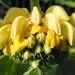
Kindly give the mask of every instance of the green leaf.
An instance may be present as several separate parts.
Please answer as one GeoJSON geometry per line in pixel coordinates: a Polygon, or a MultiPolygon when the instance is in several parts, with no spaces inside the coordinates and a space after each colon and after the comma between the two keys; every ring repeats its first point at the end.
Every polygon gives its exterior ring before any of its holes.
{"type": "Polygon", "coordinates": [[[71,58],[69,58],[65,60],[61,63],[60,64],[57,68],[56,73],[56,75],[75,75],[75,59],[71,58]]]}
{"type": "Polygon", "coordinates": [[[5,62],[9,60],[9,56],[7,55],[1,55],[0,58],[0,63],[3,62],[5,62]]]}
{"type": "Polygon", "coordinates": [[[6,69],[4,73],[4,75],[16,75],[16,70],[17,66],[15,62],[10,58],[6,65],[7,65],[6,69]]]}
{"type": "Polygon", "coordinates": [[[12,58],[13,57],[11,57],[7,55],[4,55],[0,56],[0,75],[23,75],[24,72],[26,72],[29,66],[28,64],[20,64],[22,63],[19,64],[15,62],[12,58]]]}
{"type": "Polygon", "coordinates": [[[0,55],[0,75],[17,75],[15,74],[16,70],[16,64],[10,56],[6,55],[2,55],[1,57],[0,55]]]}
{"type": "Polygon", "coordinates": [[[6,65],[9,59],[9,56],[7,55],[3,55],[1,56],[0,57],[0,75],[4,75],[5,70],[6,70],[7,65],[6,65]]]}
{"type": "Polygon", "coordinates": [[[23,75],[23,73],[27,71],[29,66],[29,64],[17,64],[17,66],[16,75],[23,75]]]}
{"type": "Polygon", "coordinates": [[[50,72],[49,70],[48,75],[57,75],[55,74],[58,64],[55,65],[53,65],[51,70],[50,68],[50,72]]]}
{"type": "Polygon", "coordinates": [[[75,1],[65,1],[64,4],[65,5],[72,8],[75,8],[75,1]]]}

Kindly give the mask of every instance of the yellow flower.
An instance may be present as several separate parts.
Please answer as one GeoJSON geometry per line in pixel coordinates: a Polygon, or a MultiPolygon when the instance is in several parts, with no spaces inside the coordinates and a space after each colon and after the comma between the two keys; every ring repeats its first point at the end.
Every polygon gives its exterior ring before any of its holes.
{"type": "Polygon", "coordinates": [[[29,25],[25,18],[26,17],[21,16],[17,16],[19,17],[15,18],[12,24],[11,31],[10,38],[12,41],[10,44],[10,39],[7,45],[4,50],[4,53],[7,54],[13,55],[18,51],[22,50],[24,47],[28,45],[28,40],[26,39],[24,39],[24,34],[23,34],[28,25],[29,25]],[[12,45],[12,43],[13,43],[13,44],[12,45]]]}
{"type": "Polygon", "coordinates": [[[0,50],[1,49],[5,46],[4,51],[3,50],[4,54],[8,54],[12,56],[13,55],[18,51],[22,49],[28,44],[28,40],[26,39],[24,39],[24,32],[26,28],[27,28],[29,24],[26,19],[27,19],[28,15],[28,10],[27,12],[26,8],[21,9],[21,8],[14,7],[14,8],[9,9],[9,10],[3,20],[3,25],[5,26],[1,27],[1,37],[0,38],[5,37],[7,38],[3,38],[2,43],[0,40],[0,44],[3,44],[1,45],[0,46],[1,46],[0,50]],[[8,24],[10,24],[10,31],[12,32],[9,33],[8,29],[9,31],[8,24]],[[7,31],[6,29],[7,27],[7,31]],[[5,24],[7,25],[4,25],[5,24]]]}
{"type": "MultiPolygon", "coordinates": [[[[43,17],[42,19],[42,23],[47,26],[50,30],[53,30],[56,34],[57,35],[63,36],[66,40],[67,38],[67,42],[68,41],[70,45],[74,45],[75,43],[75,38],[74,40],[75,36],[75,28],[68,22],[69,18],[65,11],[62,7],[58,6],[52,6],[47,9],[44,19],[43,17]]],[[[51,36],[50,34],[49,36],[51,36]]]]}
{"type": "Polygon", "coordinates": [[[75,38],[74,40],[75,35],[73,34],[75,34],[75,30],[74,26],[71,25],[69,21],[70,21],[69,18],[64,9],[63,9],[59,6],[51,6],[53,7],[49,7],[46,12],[44,16],[42,17],[43,13],[42,15],[40,11],[39,11],[37,7],[33,7],[33,9],[31,13],[31,15],[26,8],[11,8],[7,13],[3,20],[3,24],[7,24],[3,26],[0,29],[0,39],[2,39],[2,38],[2,37],[6,37],[7,38],[3,38],[3,40],[1,41],[0,42],[1,46],[0,44],[0,48],[1,50],[4,46],[4,53],[7,54],[11,55],[11,56],[15,55],[16,52],[21,50],[25,48],[25,47],[32,48],[36,44],[36,40],[41,41],[39,42],[44,42],[46,50],[48,51],[46,52],[48,52],[52,51],[48,49],[56,48],[61,50],[62,51],[68,50],[67,49],[67,44],[66,40],[68,41],[70,45],[71,45],[75,44],[75,38]],[[9,30],[11,31],[8,31],[9,30]]]}

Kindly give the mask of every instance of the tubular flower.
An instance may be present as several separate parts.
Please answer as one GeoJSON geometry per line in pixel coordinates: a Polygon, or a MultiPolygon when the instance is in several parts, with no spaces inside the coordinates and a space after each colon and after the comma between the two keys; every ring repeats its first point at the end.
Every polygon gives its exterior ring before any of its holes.
{"type": "MultiPolygon", "coordinates": [[[[68,47],[67,41],[70,45],[74,45],[75,41],[74,36],[75,38],[75,30],[74,26],[70,23],[70,21],[69,17],[63,8],[59,6],[52,6],[48,8],[44,16],[40,11],[39,11],[37,7],[33,7],[33,9],[31,13],[30,14],[26,8],[13,8],[9,9],[9,10],[3,20],[3,25],[0,29],[0,38],[1,40],[3,36],[7,38],[3,38],[4,39],[0,41],[0,49],[4,48],[2,49],[5,51],[2,51],[6,54],[10,54],[9,55],[13,56],[18,52],[25,50],[24,52],[28,50],[31,54],[31,58],[33,56],[36,56],[33,58],[39,57],[37,56],[36,55],[44,51],[45,54],[49,54],[54,49],[59,50],[60,48],[60,51],[66,51],[68,47]],[[36,51],[38,52],[38,53],[36,53],[36,51]],[[41,50],[39,49],[43,49],[41,50]],[[40,51],[38,51],[36,50],[38,50],[40,51]]],[[[23,55],[24,57],[26,56],[24,55],[23,55]]]]}

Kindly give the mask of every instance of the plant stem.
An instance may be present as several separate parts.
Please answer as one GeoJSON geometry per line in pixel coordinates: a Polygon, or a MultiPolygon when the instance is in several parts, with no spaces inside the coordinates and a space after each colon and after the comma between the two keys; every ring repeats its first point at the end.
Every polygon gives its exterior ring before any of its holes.
{"type": "Polygon", "coordinates": [[[9,9],[10,7],[1,0],[0,1],[0,2],[5,8],[9,9]]]}
{"type": "Polygon", "coordinates": [[[39,0],[30,0],[31,7],[31,11],[35,5],[40,11],[40,7],[39,0]]]}

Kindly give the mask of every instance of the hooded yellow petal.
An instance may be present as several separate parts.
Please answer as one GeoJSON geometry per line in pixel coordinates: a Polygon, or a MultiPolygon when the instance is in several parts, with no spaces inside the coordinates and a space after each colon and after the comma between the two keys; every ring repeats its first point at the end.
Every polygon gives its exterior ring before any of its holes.
{"type": "Polygon", "coordinates": [[[73,12],[71,16],[75,19],[75,12],[73,12]]]}
{"type": "Polygon", "coordinates": [[[61,35],[61,30],[59,22],[56,18],[52,13],[48,13],[48,15],[47,13],[45,18],[42,18],[42,21],[44,25],[45,25],[51,30],[56,31],[54,32],[58,35],[61,35]]]}
{"type": "Polygon", "coordinates": [[[11,24],[16,17],[21,16],[27,17],[26,12],[22,9],[17,7],[13,7],[9,9],[6,15],[3,20],[3,24],[11,24]]]}
{"type": "Polygon", "coordinates": [[[30,14],[27,8],[22,8],[25,12],[27,17],[31,16],[30,15],[30,14]]]}
{"type": "Polygon", "coordinates": [[[41,17],[41,15],[37,7],[33,7],[32,13],[31,14],[31,18],[32,22],[38,25],[39,25],[41,17]]]}
{"type": "Polygon", "coordinates": [[[22,34],[29,25],[26,19],[24,19],[26,18],[22,16],[18,16],[17,19],[16,17],[12,24],[11,33],[11,38],[14,39],[15,39],[18,34],[22,34]]]}
{"type": "Polygon", "coordinates": [[[51,13],[51,12],[56,16],[58,20],[69,20],[69,18],[65,10],[60,6],[52,6],[48,8],[46,12],[46,14],[51,13]]]}
{"type": "Polygon", "coordinates": [[[73,26],[68,22],[64,21],[63,21],[60,22],[61,29],[61,33],[68,41],[70,45],[73,45],[75,43],[74,40],[74,34],[75,34],[73,26]]]}
{"type": "Polygon", "coordinates": [[[68,22],[71,23],[74,28],[75,28],[75,19],[71,16],[69,16],[69,18],[68,22]]]}
{"type": "Polygon", "coordinates": [[[11,25],[9,23],[8,25],[2,26],[0,29],[0,49],[4,48],[3,47],[7,42],[10,36],[11,25]]]}

